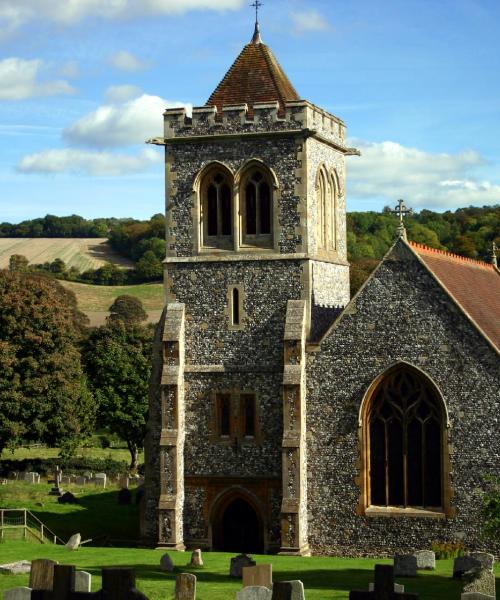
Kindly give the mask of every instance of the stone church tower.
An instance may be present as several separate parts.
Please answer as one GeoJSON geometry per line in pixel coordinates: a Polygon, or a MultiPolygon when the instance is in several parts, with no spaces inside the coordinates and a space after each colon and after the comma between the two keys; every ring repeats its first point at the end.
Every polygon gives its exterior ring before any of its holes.
{"type": "Polygon", "coordinates": [[[345,156],[357,152],[345,146],[346,127],[340,119],[300,98],[268,46],[263,43],[257,26],[253,40],[246,46],[203,107],[194,108],[190,118],[184,109],[166,110],[164,137],[152,142],[165,147],[167,247],[165,266],[166,308],[159,327],[147,446],[146,539],[155,544],[180,549],[187,545],[224,550],[308,554],[305,380],[305,343],[311,333],[311,322],[335,313],[349,302],[349,273],[346,244],[345,156]]]}

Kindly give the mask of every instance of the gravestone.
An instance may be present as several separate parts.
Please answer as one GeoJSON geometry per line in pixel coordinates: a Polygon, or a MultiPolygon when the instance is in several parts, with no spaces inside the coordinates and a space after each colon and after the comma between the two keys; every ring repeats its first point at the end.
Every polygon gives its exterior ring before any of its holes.
{"type": "Polygon", "coordinates": [[[292,600],[292,594],[293,588],[291,582],[277,582],[273,584],[272,593],[272,600],[292,600]]]}
{"type": "Polygon", "coordinates": [[[24,480],[26,483],[33,484],[39,484],[40,482],[40,474],[36,472],[28,472],[24,474],[24,480]]]}
{"type": "Polygon", "coordinates": [[[429,550],[421,550],[415,552],[414,555],[416,557],[417,565],[417,570],[435,570],[435,562],[436,560],[434,552],[429,550]]]}
{"type": "Polygon", "coordinates": [[[375,565],[375,579],[373,591],[361,591],[355,590],[350,592],[349,596],[349,600],[419,600],[418,594],[406,593],[402,592],[398,593],[394,591],[394,567],[390,565],[375,565]]]}
{"type": "Polygon", "coordinates": [[[17,574],[21,574],[30,573],[31,569],[31,561],[22,560],[13,563],[9,563],[0,565],[0,573],[17,574]]]}
{"type": "Polygon", "coordinates": [[[31,588],[27,587],[17,587],[9,590],[4,591],[3,596],[4,600],[31,600],[31,588]]]}
{"type": "Polygon", "coordinates": [[[404,555],[402,554],[396,554],[394,557],[394,577],[415,577],[417,573],[417,557],[413,554],[404,555]]]}
{"type": "Polygon", "coordinates": [[[61,478],[62,476],[62,472],[58,466],[55,467],[54,475],[54,479],[53,481],[54,485],[51,489],[49,493],[49,495],[57,496],[61,496],[62,495],[62,491],[60,487],[61,478]]]}
{"type": "Polygon", "coordinates": [[[36,559],[31,562],[31,567],[29,583],[29,588],[37,590],[53,590],[54,568],[58,565],[57,561],[46,559],[36,559]]]}
{"type": "Polygon", "coordinates": [[[196,549],[192,551],[191,560],[189,564],[190,567],[199,567],[203,566],[202,554],[200,549],[196,549]]]}
{"type": "Polygon", "coordinates": [[[119,485],[121,488],[128,489],[129,487],[130,482],[129,481],[129,477],[127,476],[122,476],[119,481],[119,485]]]}
{"type": "Polygon", "coordinates": [[[81,543],[81,534],[79,533],[75,533],[77,534],[72,535],[68,541],[64,546],[70,550],[77,550],[81,543]]]}
{"type": "Polygon", "coordinates": [[[242,569],[243,587],[260,586],[266,587],[272,589],[273,585],[272,574],[272,564],[261,564],[250,567],[243,567],[242,569]]]}
{"type": "Polygon", "coordinates": [[[461,594],[461,600],[496,600],[495,597],[480,593],[476,592],[467,592],[461,594]]]}
{"type": "Polygon", "coordinates": [[[495,581],[495,575],[490,571],[486,569],[477,569],[464,573],[462,578],[464,583],[463,586],[463,593],[472,592],[480,593],[494,597],[496,596],[495,581]]]}
{"type": "Polygon", "coordinates": [[[72,477],[70,476],[62,476],[61,479],[61,484],[71,484],[72,482],[72,477]]]}
{"type": "Polygon", "coordinates": [[[160,562],[160,568],[162,571],[169,572],[173,572],[174,570],[174,565],[172,561],[172,560],[168,554],[165,554],[161,557],[160,562]]]}
{"type": "Polygon", "coordinates": [[[85,471],[81,474],[87,479],[92,479],[93,477],[93,473],[89,471],[85,471]]]}
{"type": "Polygon", "coordinates": [[[70,492],[65,492],[59,496],[57,500],[59,504],[79,504],[79,500],[70,492]]]}
{"type": "Polygon", "coordinates": [[[100,487],[106,488],[106,485],[107,477],[106,473],[96,473],[93,479],[94,484],[100,487]]]}
{"type": "Polygon", "coordinates": [[[251,557],[246,554],[241,554],[231,559],[230,564],[230,577],[242,579],[242,571],[243,567],[251,567],[256,565],[256,563],[251,557]]]}
{"type": "MultiPolygon", "coordinates": [[[[397,583],[394,583],[394,587],[393,589],[395,593],[404,593],[405,589],[405,586],[397,583]]],[[[373,592],[375,588],[375,584],[372,582],[370,582],[369,585],[369,591],[372,592],[373,592]]]]}
{"type": "Polygon", "coordinates": [[[262,586],[248,586],[237,592],[236,600],[272,600],[272,591],[266,587],[262,586]]]}
{"type": "Polygon", "coordinates": [[[87,481],[87,478],[84,476],[77,476],[75,479],[75,484],[79,486],[85,485],[87,481]]]}
{"type": "Polygon", "coordinates": [[[83,592],[87,593],[91,592],[91,581],[92,577],[90,573],[83,571],[75,571],[75,592],[83,592]]]}
{"type": "Polygon", "coordinates": [[[473,559],[478,561],[481,566],[481,568],[493,572],[493,568],[495,560],[494,555],[489,553],[483,552],[473,552],[469,554],[473,559]]]}
{"type": "Polygon", "coordinates": [[[175,595],[175,600],[195,600],[196,596],[196,576],[186,573],[182,573],[176,576],[175,595]]]}

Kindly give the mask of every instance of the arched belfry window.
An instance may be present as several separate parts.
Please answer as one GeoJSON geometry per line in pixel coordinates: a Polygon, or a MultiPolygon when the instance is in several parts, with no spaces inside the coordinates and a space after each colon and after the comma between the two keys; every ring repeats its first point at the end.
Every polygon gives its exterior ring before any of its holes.
{"type": "Polygon", "coordinates": [[[233,206],[232,179],[229,174],[222,169],[216,168],[209,171],[202,180],[201,190],[202,224],[203,246],[210,247],[230,248],[232,244],[233,232],[233,206]]]}
{"type": "Polygon", "coordinates": [[[327,171],[326,167],[322,166],[318,171],[316,182],[317,230],[316,232],[318,249],[325,250],[336,250],[337,238],[337,234],[336,230],[337,224],[337,183],[335,174],[327,171]]]}
{"type": "Polygon", "coordinates": [[[262,246],[271,246],[273,238],[273,202],[272,187],[270,179],[267,173],[262,169],[253,169],[242,181],[242,187],[240,194],[242,225],[242,244],[262,246]]]}
{"type": "Polygon", "coordinates": [[[410,507],[435,510],[443,508],[444,448],[445,415],[442,401],[434,387],[424,375],[409,366],[402,366],[394,369],[382,378],[372,393],[365,416],[365,448],[368,471],[367,483],[369,487],[366,504],[373,506],[410,507]]]}

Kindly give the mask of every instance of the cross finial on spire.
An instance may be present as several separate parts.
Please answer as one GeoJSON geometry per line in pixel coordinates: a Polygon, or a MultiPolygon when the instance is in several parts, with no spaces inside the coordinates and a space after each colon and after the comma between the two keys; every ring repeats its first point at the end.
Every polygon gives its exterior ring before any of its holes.
{"type": "Polygon", "coordinates": [[[258,44],[262,43],[260,32],[259,19],[258,21],[260,7],[264,4],[259,0],[255,0],[250,6],[254,7],[256,15],[255,18],[255,27],[254,34],[252,40],[252,44],[258,44]]]}
{"type": "Polygon", "coordinates": [[[492,243],[492,254],[491,259],[492,264],[496,267],[498,267],[497,257],[498,249],[497,245],[496,244],[494,240],[492,243]]]}
{"type": "Polygon", "coordinates": [[[394,214],[399,217],[398,236],[399,238],[403,238],[407,242],[407,237],[406,230],[404,224],[404,217],[413,214],[413,209],[409,208],[409,209],[405,206],[404,202],[401,198],[394,210],[390,211],[393,215],[394,214]]]}

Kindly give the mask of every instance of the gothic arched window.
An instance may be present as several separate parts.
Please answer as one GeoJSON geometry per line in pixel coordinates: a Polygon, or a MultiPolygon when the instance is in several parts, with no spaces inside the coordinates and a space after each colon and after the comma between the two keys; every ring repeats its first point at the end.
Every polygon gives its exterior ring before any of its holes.
{"type": "Polygon", "coordinates": [[[240,193],[242,201],[242,240],[243,244],[266,246],[272,245],[273,213],[272,188],[269,177],[260,169],[255,169],[250,172],[249,176],[243,179],[242,189],[240,193]]]}
{"type": "Polygon", "coordinates": [[[443,507],[443,442],[444,418],[442,402],[430,382],[416,370],[405,366],[394,369],[381,380],[372,394],[365,420],[367,461],[369,470],[368,480],[369,492],[367,497],[368,505],[379,506],[412,507],[434,509],[443,507]]]}
{"type": "Polygon", "coordinates": [[[317,244],[319,249],[328,250],[335,250],[337,237],[336,228],[337,198],[337,188],[335,175],[329,173],[323,165],[319,170],[316,181],[317,228],[317,244]]]}
{"type": "Polygon", "coordinates": [[[233,234],[232,182],[228,174],[221,169],[213,169],[203,178],[201,189],[202,201],[203,245],[211,247],[230,247],[233,234]]]}

